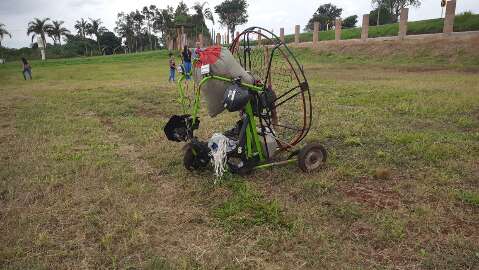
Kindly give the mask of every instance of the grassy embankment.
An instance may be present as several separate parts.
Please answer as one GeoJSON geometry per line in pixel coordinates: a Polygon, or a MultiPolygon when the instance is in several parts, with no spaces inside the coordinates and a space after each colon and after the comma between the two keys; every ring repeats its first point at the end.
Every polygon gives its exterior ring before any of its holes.
{"type": "MultiPolygon", "coordinates": [[[[408,22],[408,28],[407,35],[413,35],[439,33],[443,32],[443,19],[434,19],[408,22]]],[[[479,15],[475,14],[466,14],[464,15],[459,15],[455,17],[454,28],[454,32],[475,31],[479,30],[479,15]]],[[[399,31],[399,23],[390,24],[377,26],[369,26],[368,36],[372,38],[377,37],[397,36],[399,31]]],[[[359,39],[361,36],[361,28],[342,29],[341,35],[341,39],[359,39]]],[[[335,33],[334,29],[329,31],[321,31],[319,37],[320,40],[335,40],[335,33]]],[[[312,32],[300,33],[300,40],[303,42],[312,41],[312,32]]],[[[285,41],[289,43],[294,41],[294,35],[285,35],[285,41]]]]}

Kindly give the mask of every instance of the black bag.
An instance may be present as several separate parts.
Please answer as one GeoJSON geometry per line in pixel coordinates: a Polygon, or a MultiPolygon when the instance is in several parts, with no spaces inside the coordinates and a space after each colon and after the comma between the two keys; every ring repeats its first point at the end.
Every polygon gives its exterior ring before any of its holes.
{"type": "Polygon", "coordinates": [[[194,125],[193,123],[193,119],[191,115],[188,114],[184,115],[173,115],[167,123],[164,128],[165,135],[167,136],[168,140],[177,142],[186,141],[184,142],[191,140],[193,137],[193,131],[199,128],[199,122],[200,124],[199,118],[196,118],[194,125]]]}

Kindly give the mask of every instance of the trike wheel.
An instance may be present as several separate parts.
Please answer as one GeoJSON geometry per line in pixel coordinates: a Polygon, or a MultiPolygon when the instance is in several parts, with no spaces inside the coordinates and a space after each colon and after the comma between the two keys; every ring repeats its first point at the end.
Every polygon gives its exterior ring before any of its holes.
{"type": "Polygon", "coordinates": [[[320,168],[326,161],[327,157],[327,153],[324,147],[318,143],[312,143],[307,145],[301,149],[298,155],[298,162],[300,169],[306,172],[311,172],[320,168]]]}

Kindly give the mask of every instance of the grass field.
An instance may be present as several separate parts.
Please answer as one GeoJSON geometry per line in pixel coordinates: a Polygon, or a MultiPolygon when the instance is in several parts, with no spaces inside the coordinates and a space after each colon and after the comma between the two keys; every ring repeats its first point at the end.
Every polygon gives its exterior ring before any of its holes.
{"type": "MultiPolygon", "coordinates": [[[[432,67],[418,58],[396,63],[320,54],[302,50],[300,54],[313,92],[314,104],[314,125],[307,141],[321,141],[330,152],[326,167],[314,174],[303,174],[295,164],[256,172],[246,178],[229,176],[214,186],[212,173],[190,174],[182,166],[181,145],[167,141],[161,129],[170,115],[179,112],[174,85],[167,83],[167,62],[165,53],[149,53],[123,56],[53,60],[43,63],[33,61],[33,81],[22,81],[18,62],[0,66],[0,268],[5,269],[293,269],[479,269],[479,78],[477,70],[463,70],[439,61],[432,67]]],[[[224,131],[235,115],[226,114],[216,119],[209,119],[203,110],[199,136],[205,139],[214,131],[224,131]]]]}
{"type": "MultiPolygon", "coordinates": [[[[418,21],[412,21],[408,22],[408,29],[407,34],[410,35],[429,34],[436,33],[442,33],[443,30],[444,20],[439,18],[438,19],[434,19],[418,21]]],[[[475,31],[479,30],[479,14],[471,14],[458,15],[455,17],[454,26],[454,32],[475,31]]],[[[368,30],[368,36],[371,38],[380,37],[397,36],[399,31],[399,26],[398,22],[393,24],[389,24],[377,26],[370,26],[368,30]]],[[[352,39],[359,39],[361,36],[361,27],[356,28],[342,29],[341,34],[341,40],[352,39]]],[[[319,40],[335,40],[335,33],[334,29],[329,31],[319,31],[319,40]]],[[[312,41],[313,37],[312,32],[305,32],[300,34],[300,42],[312,41]]],[[[294,41],[294,35],[285,35],[285,42],[290,43],[294,41]]],[[[357,23],[361,26],[361,20],[357,23]]]]}

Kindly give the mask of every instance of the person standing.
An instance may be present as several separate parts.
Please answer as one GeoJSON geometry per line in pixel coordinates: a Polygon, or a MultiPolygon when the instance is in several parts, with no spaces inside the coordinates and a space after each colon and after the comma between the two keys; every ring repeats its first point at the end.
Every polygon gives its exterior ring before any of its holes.
{"type": "Polygon", "coordinates": [[[191,67],[192,67],[191,61],[192,55],[191,50],[187,47],[189,46],[185,45],[182,54],[182,58],[184,66],[184,71],[186,76],[186,80],[190,80],[191,67]]]}
{"type": "Polygon", "coordinates": [[[31,80],[32,78],[31,66],[30,65],[26,59],[26,58],[23,57],[21,58],[22,62],[23,72],[23,76],[25,80],[31,80]]]}
{"type": "Polygon", "coordinates": [[[169,69],[170,71],[169,82],[175,82],[176,64],[172,53],[170,51],[169,58],[169,69]]]}
{"type": "Polygon", "coordinates": [[[198,58],[200,57],[200,53],[202,50],[200,46],[200,42],[196,42],[196,48],[194,52],[195,52],[195,54],[194,58],[198,58]]]}

